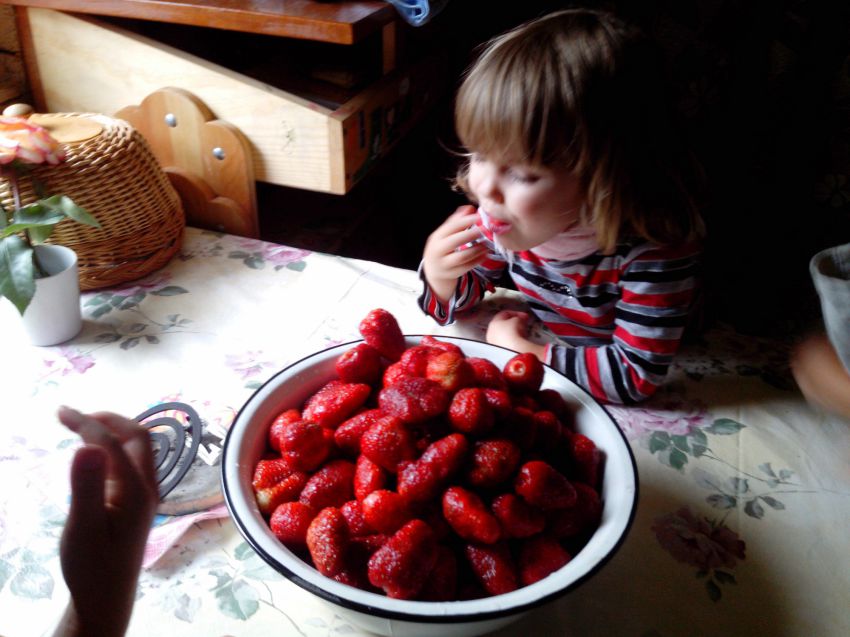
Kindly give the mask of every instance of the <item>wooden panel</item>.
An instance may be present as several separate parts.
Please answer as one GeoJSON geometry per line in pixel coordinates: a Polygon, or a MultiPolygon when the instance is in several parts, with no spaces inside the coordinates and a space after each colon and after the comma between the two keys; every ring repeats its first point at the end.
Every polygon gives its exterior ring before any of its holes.
{"type": "Polygon", "coordinates": [[[9,4],[91,14],[167,22],[345,44],[351,44],[379,31],[385,25],[397,19],[395,9],[386,2],[378,1],[344,2],[320,2],[308,0],[24,0],[2,0],[9,4]]]}
{"type": "Polygon", "coordinates": [[[24,67],[24,62],[15,22],[14,10],[10,7],[0,5],[0,107],[15,101],[30,100],[26,95],[26,85],[24,67]]]}
{"type": "Polygon", "coordinates": [[[256,179],[287,186],[327,192],[345,192],[334,189],[331,182],[328,131],[329,110],[291,94],[143,37],[112,27],[106,28],[91,20],[43,9],[28,9],[34,51],[48,109],[55,112],[99,112],[111,115],[128,104],[140,103],[149,93],[166,86],[175,86],[193,92],[220,118],[236,126],[251,142],[256,179]]]}

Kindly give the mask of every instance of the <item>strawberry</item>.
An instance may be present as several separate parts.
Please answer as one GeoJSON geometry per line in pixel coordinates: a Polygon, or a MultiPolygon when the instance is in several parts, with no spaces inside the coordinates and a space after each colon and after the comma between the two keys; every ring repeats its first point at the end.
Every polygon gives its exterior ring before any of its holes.
{"type": "Polygon", "coordinates": [[[378,395],[378,405],[386,413],[397,417],[406,423],[419,423],[439,415],[445,411],[450,399],[448,392],[436,382],[425,378],[411,377],[404,377],[392,386],[383,388],[378,395]]]}
{"type": "Polygon", "coordinates": [[[391,534],[395,532],[412,518],[410,507],[406,498],[396,492],[387,490],[376,490],[365,497],[362,501],[363,518],[367,526],[377,533],[391,534]]]}
{"type": "Polygon", "coordinates": [[[273,460],[261,460],[256,467],[252,484],[259,510],[266,515],[271,515],[280,503],[297,500],[309,477],[306,473],[294,469],[292,461],[284,458],[273,460]]]}
{"type": "Polygon", "coordinates": [[[298,420],[287,424],[281,431],[279,441],[281,452],[292,459],[297,468],[306,471],[312,471],[321,465],[328,458],[333,443],[332,439],[326,438],[325,429],[314,423],[298,420]]]}
{"type": "Polygon", "coordinates": [[[475,493],[461,487],[453,486],[444,492],[442,500],[443,515],[451,527],[460,537],[473,542],[484,544],[493,544],[499,540],[501,533],[498,521],[475,493]]]}
{"type": "Polygon", "coordinates": [[[371,387],[363,383],[347,383],[336,380],[327,384],[306,401],[303,411],[303,419],[327,428],[334,428],[344,421],[366,402],[371,392],[371,387]]]}
{"type": "Polygon", "coordinates": [[[279,414],[272,424],[269,430],[269,444],[274,450],[279,451],[280,449],[279,436],[285,425],[291,422],[302,419],[300,411],[296,409],[289,409],[279,414]]]}
{"type": "Polygon", "coordinates": [[[349,418],[339,425],[334,432],[334,441],[336,445],[342,452],[353,455],[359,454],[360,450],[360,441],[363,434],[375,423],[382,418],[383,414],[380,409],[373,409],[363,411],[349,418]]]}
{"type": "Polygon", "coordinates": [[[299,501],[309,505],[317,510],[327,507],[339,507],[349,500],[353,498],[353,487],[354,463],[344,460],[336,460],[329,462],[311,476],[305,485],[299,497],[299,501]]]}
{"type": "Polygon", "coordinates": [[[346,553],[349,541],[347,521],[338,508],[328,507],[323,509],[318,513],[309,526],[306,535],[306,543],[315,567],[321,573],[327,576],[333,576],[343,570],[346,565],[346,553]]]}
{"type": "Polygon", "coordinates": [[[549,451],[557,447],[562,436],[562,425],[555,413],[547,410],[535,411],[533,417],[535,424],[535,429],[536,433],[535,442],[536,447],[545,451],[549,451]]]}
{"type": "Polygon", "coordinates": [[[381,383],[382,387],[388,387],[397,383],[403,378],[411,376],[400,360],[387,366],[382,376],[381,383]]]}
{"type": "Polygon", "coordinates": [[[566,477],[544,461],[534,460],[526,463],[521,467],[514,483],[514,490],[530,504],[544,510],[568,508],[574,505],[577,499],[576,490],[566,477]]]}
{"type": "Polygon", "coordinates": [[[337,582],[363,590],[371,590],[365,570],[361,568],[354,568],[346,565],[343,569],[331,576],[337,582]]]}
{"type": "Polygon", "coordinates": [[[537,399],[543,409],[553,412],[563,424],[568,424],[571,420],[572,413],[567,403],[561,394],[554,389],[549,388],[538,391],[537,399]]]}
{"type": "Polygon", "coordinates": [[[349,538],[371,534],[371,530],[366,523],[362,507],[361,502],[357,500],[349,500],[340,507],[340,511],[345,518],[348,525],[349,533],[349,538]]]}
{"type": "Polygon", "coordinates": [[[573,485],[577,494],[576,504],[569,508],[552,511],[547,522],[547,530],[558,539],[564,539],[577,536],[584,532],[595,528],[599,523],[602,510],[602,503],[598,494],[593,488],[581,482],[575,482],[573,485]]]}
{"type": "Polygon", "coordinates": [[[432,500],[437,497],[448,479],[458,471],[462,465],[468,451],[468,442],[462,434],[455,433],[440,439],[428,446],[418,460],[408,463],[398,471],[397,489],[400,494],[413,501],[425,501],[432,500]]]}
{"type": "Polygon", "coordinates": [[[486,396],[481,388],[465,388],[457,391],[452,398],[447,414],[449,422],[455,430],[472,435],[482,435],[493,427],[495,420],[493,411],[489,404],[486,396]]]}
{"type": "Polygon", "coordinates": [[[362,454],[356,459],[355,470],[353,481],[353,486],[355,498],[359,500],[363,499],[373,491],[384,488],[388,479],[388,475],[386,471],[362,454]]]}
{"type": "Polygon", "coordinates": [[[428,361],[429,359],[442,351],[438,349],[425,345],[418,345],[409,348],[402,353],[399,363],[402,369],[404,369],[407,375],[411,376],[424,377],[426,373],[428,361]]]}
{"type": "Polygon", "coordinates": [[[380,353],[373,347],[366,343],[360,343],[342,354],[335,363],[335,370],[342,381],[350,383],[364,383],[372,385],[380,380],[383,370],[380,353]]]}
{"type": "Polygon", "coordinates": [[[392,362],[398,361],[405,348],[404,337],[394,316],[386,310],[378,308],[369,312],[359,325],[359,331],[366,343],[375,349],[385,358],[392,362]]]}
{"type": "Polygon", "coordinates": [[[474,377],[474,384],[476,387],[496,389],[497,390],[508,390],[508,385],[501,371],[491,360],[475,357],[470,357],[466,359],[468,364],[472,368],[474,377]]]}
{"type": "Polygon", "coordinates": [[[519,392],[535,392],[539,390],[544,376],[544,368],[542,363],[534,354],[528,353],[519,353],[507,361],[502,370],[509,387],[513,390],[519,392]]]}
{"type": "Polygon", "coordinates": [[[413,599],[423,587],[437,559],[436,544],[432,531],[424,521],[417,519],[413,519],[396,532],[386,543],[373,554],[368,563],[368,577],[371,584],[384,590],[388,597],[400,599],[413,599]]]}
{"type": "Polygon", "coordinates": [[[475,442],[469,469],[467,473],[467,479],[471,485],[481,488],[491,488],[510,479],[514,474],[519,464],[521,457],[521,452],[518,446],[509,440],[498,439],[475,442]]]}
{"type": "Polygon", "coordinates": [[[462,354],[452,351],[446,351],[430,357],[427,361],[425,377],[440,384],[447,392],[453,392],[471,385],[475,378],[473,369],[462,354]]]}
{"type": "Polygon", "coordinates": [[[522,449],[527,451],[533,448],[536,442],[537,430],[537,422],[534,417],[534,411],[524,407],[519,406],[513,408],[507,418],[502,421],[499,428],[500,435],[513,441],[522,449]]]}
{"type": "Polygon", "coordinates": [[[255,491],[264,489],[273,486],[291,474],[295,468],[290,458],[276,458],[260,460],[256,465],[252,480],[252,485],[255,491]]]}
{"type": "Polygon", "coordinates": [[[462,349],[458,345],[446,341],[442,341],[430,335],[424,335],[420,341],[420,345],[421,345],[433,348],[439,351],[448,351],[463,355],[462,349]]]}
{"type": "Polygon", "coordinates": [[[530,585],[548,576],[568,563],[571,558],[570,554],[552,537],[545,535],[540,535],[524,541],[520,547],[518,560],[520,581],[525,586],[530,585]]]}
{"type": "Polygon", "coordinates": [[[572,456],[576,467],[578,480],[582,481],[594,488],[598,487],[602,454],[591,439],[582,434],[574,434],[571,438],[571,444],[572,456]]]}
{"type": "Polygon", "coordinates": [[[546,518],[541,511],[533,507],[517,495],[510,493],[506,493],[495,498],[491,505],[491,509],[499,522],[506,537],[515,538],[526,538],[541,532],[546,527],[546,518]]]}
{"type": "Polygon", "coordinates": [[[362,454],[373,462],[391,473],[396,473],[399,463],[403,460],[409,460],[415,458],[416,452],[413,437],[399,418],[390,415],[381,418],[362,435],[360,445],[362,454]]]}
{"type": "Polygon", "coordinates": [[[457,560],[453,551],[444,545],[438,544],[436,548],[436,556],[435,563],[422,589],[417,598],[424,601],[451,601],[456,597],[458,567],[457,560]]]}
{"type": "Polygon", "coordinates": [[[468,544],[464,546],[464,552],[468,562],[481,585],[491,595],[497,595],[510,592],[518,588],[518,579],[515,566],[511,557],[507,543],[501,542],[493,545],[482,545],[468,544]]]}
{"type": "Polygon", "coordinates": [[[510,396],[508,392],[503,390],[488,388],[483,388],[483,392],[497,419],[503,419],[509,416],[512,412],[513,404],[510,396]]]}
{"type": "Polygon", "coordinates": [[[276,507],[270,518],[270,529],[279,540],[288,547],[297,549],[306,547],[306,539],[307,531],[315,515],[315,511],[307,505],[296,501],[282,503],[276,507]]]}

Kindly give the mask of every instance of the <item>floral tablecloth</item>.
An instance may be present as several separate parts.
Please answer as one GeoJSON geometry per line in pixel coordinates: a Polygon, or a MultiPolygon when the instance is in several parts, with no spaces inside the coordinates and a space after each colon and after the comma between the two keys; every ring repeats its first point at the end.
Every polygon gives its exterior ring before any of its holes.
{"type": "MultiPolygon", "coordinates": [[[[639,467],[640,499],[635,522],[624,545],[606,567],[577,590],[500,631],[498,635],[616,635],[664,637],[704,635],[847,636],[850,629],[850,424],[808,407],[788,376],[786,347],[717,327],[684,348],[664,390],[642,407],[609,407],[632,445],[639,467]]],[[[358,320],[376,306],[394,313],[405,332],[482,337],[489,315],[519,303],[511,292],[499,292],[463,321],[441,329],[414,305],[420,287],[415,272],[188,228],[181,253],[167,267],[131,285],[83,294],[84,329],[76,339],[55,348],[29,347],[10,304],[0,303],[2,421],[0,444],[0,635],[23,636],[49,634],[68,598],[58,561],[58,543],[68,504],[68,465],[79,441],[56,422],[55,411],[61,403],[83,410],[113,410],[132,417],[162,402],[179,401],[194,406],[213,434],[202,446],[210,465],[217,463],[219,438],[243,402],[273,372],[313,351],[358,338],[358,320]]],[[[355,635],[361,632],[325,605],[266,566],[246,544],[220,506],[199,513],[160,517],[152,532],[129,635],[217,635],[355,635]]]]}

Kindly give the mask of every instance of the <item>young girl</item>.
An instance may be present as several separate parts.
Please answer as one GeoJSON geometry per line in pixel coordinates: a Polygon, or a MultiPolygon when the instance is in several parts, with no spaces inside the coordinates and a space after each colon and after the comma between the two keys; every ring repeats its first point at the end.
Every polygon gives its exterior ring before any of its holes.
{"type": "Polygon", "coordinates": [[[486,334],[488,342],[535,355],[603,401],[633,403],[649,397],[663,381],[681,338],[695,291],[701,221],[679,171],[685,163],[677,150],[662,107],[662,84],[648,43],[633,29],[607,13],[567,9],[533,21],[493,40],[468,72],[457,95],[455,117],[458,136],[470,155],[456,182],[479,207],[462,206],[428,237],[420,270],[426,288],[419,300],[421,308],[443,325],[476,304],[507,272],[535,315],[565,343],[543,346],[528,339],[530,315],[504,311],[494,316],[486,334]]]}

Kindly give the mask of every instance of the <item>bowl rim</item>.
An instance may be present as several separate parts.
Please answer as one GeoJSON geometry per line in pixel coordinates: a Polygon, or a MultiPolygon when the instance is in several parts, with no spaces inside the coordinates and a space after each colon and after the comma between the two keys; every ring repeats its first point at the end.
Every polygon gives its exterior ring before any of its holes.
{"type": "MultiPolygon", "coordinates": [[[[586,390],[549,365],[543,365],[571,384],[602,411],[621,440],[629,462],[629,473],[633,479],[634,488],[628,517],[617,539],[600,559],[582,575],[562,587],[528,601],[490,610],[437,614],[418,614],[414,612],[389,609],[337,595],[298,575],[267,552],[251,534],[232,501],[231,488],[238,489],[238,485],[230,486],[226,470],[237,423],[243,413],[260,393],[280,375],[312,358],[322,355],[327,356],[330,350],[349,348],[364,341],[356,339],[313,352],[288,364],[270,377],[253,392],[236,413],[223,442],[220,477],[225,504],[229,514],[241,536],[268,565],[292,582],[323,600],[353,611],[392,620],[434,624],[461,623],[483,621],[523,613],[545,604],[564,595],[592,577],[619,551],[630,531],[636,516],[640,492],[639,475],[634,453],[624,433],[606,408],[586,390]]],[[[501,349],[516,355],[514,350],[468,337],[443,335],[429,335],[439,340],[464,341],[501,349]]],[[[426,604],[444,604],[473,602],[478,600],[465,600],[456,602],[414,602],[426,604]]],[[[425,334],[405,334],[404,339],[421,339],[425,334]]],[[[351,587],[360,594],[382,595],[351,587]]],[[[414,600],[393,600],[409,602],[414,600]]]]}

